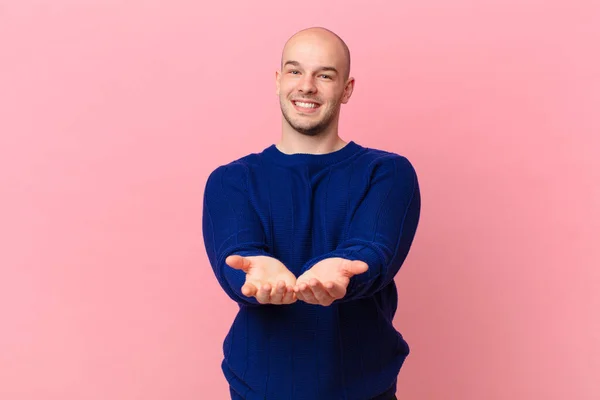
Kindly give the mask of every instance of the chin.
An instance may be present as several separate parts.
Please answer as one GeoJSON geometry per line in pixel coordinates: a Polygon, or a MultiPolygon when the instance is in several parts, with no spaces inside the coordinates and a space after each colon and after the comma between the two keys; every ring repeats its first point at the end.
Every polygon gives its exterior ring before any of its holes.
{"type": "Polygon", "coordinates": [[[298,133],[305,136],[314,137],[318,136],[322,131],[315,132],[311,131],[296,130],[298,133]]]}
{"type": "Polygon", "coordinates": [[[306,136],[310,136],[312,137],[317,136],[323,132],[323,130],[324,132],[326,127],[324,126],[317,125],[311,126],[296,126],[292,125],[292,128],[299,133],[306,136]]]}
{"type": "Polygon", "coordinates": [[[329,124],[321,120],[317,121],[310,121],[302,120],[302,118],[293,118],[292,116],[294,111],[292,109],[289,113],[282,107],[282,113],[284,118],[287,122],[290,127],[300,134],[313,137],[318,135],[325,131],[329,124]]]}

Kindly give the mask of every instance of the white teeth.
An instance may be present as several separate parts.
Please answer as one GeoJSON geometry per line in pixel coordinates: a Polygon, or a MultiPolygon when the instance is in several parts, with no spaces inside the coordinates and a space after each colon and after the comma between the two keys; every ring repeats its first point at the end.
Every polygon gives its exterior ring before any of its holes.
{"type": "Polygon", "coordinates": [[[313,103],[295,102],[296,105],[300,107],[307,108],[316,108],[317,105],[313,103]]]}

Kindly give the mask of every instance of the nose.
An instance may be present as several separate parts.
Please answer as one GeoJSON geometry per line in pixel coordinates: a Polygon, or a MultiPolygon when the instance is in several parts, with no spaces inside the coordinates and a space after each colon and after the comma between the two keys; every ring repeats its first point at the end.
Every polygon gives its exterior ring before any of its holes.
{"type": "Polygon", "coordinates": [[[315,85],[313,77],[308,74],[305,74],[299,83],[298,90],[303,93],[309,93],[311,94],[316,92],[316,85],[315,85]]]}

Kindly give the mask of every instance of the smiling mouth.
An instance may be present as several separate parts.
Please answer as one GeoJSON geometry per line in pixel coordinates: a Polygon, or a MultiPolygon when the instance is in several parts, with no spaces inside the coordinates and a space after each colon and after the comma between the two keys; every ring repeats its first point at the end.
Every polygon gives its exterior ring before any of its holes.
{"type": "Polygon", "coordinates": [[[293,100],[292,103],[297,110],[310,113],[311,112],[315,112],[320,106],[320,104],[308,101],[293,100]]]}

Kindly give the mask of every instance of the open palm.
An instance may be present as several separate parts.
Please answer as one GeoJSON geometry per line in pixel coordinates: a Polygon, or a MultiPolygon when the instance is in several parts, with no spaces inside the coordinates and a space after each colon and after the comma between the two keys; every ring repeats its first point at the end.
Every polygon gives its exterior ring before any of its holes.
{"type": "Polygon", "coordinates": [[[349,283],[352,276],[366,272],[368,269],[368,265],[362,261],[334,257],[325,259],[317,263],[308,270],[297,279],[294,290],[298,299],[311,304],[316,304],[328,306],[336,300],[344,297],[349,283]]]}
{"type": "Polygon", "coordinates": [[[248,297],[255,297],[260,304],[291,304],[297,300],[293,288],[296,282],[296,278],[294,274],[287,269],[283,263],[273,257],[263,256],[252,256],[244,257],[237,255],[231,255],[225,260],[226,264],[235,269],[241,270],[246,273],[246,279],[244,284],[241,289],[243,294],[248,297]]]}

